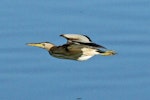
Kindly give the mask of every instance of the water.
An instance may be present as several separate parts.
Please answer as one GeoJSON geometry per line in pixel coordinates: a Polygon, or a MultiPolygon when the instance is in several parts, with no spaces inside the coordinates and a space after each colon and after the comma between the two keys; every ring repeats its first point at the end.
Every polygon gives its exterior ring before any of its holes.
{"type": "Polygon", "coordinates": [[[149,100],[150,98],[149,91],[150,93],[150,65],[149,61],[150,57],[150,45],[150,15],[149,11],[150,7],[150,1],[146,0],[107,0],[103,1],[95,0],[92,1],[88,0],[83,1],[79,0],[73,1],[65,0],[61,1],[57,0],[46,0],[42,1],[30,0],[13,0],[13,2],[9,0],[1,0],[0,7],[0,42],[1,40],[0,53],[0,100],[149,100]],[[66,40],[58,36],[63,33],[80,33],[88,35],[93,41],[102,45],[110,49],[116,50],[118,54],[111,57],[96,56],[87,61],[81,62],[57,59],[49,56],[47,52],[41,49],[27,46],[24,44],[31,42],[39,42],[48,41],[58,45],[60,45],[66,42],[66,40]]]}

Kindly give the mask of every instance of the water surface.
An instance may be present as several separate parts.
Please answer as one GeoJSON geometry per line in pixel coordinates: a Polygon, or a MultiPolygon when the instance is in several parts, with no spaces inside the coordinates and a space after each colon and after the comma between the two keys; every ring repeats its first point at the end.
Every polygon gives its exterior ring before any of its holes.
{"type": "Polygon", "coordinates": [[[0,39],[1,43],[0,50],[0,100],[78,100],[127,100],[150,100],[150,79],[149,81],[150,73],[150,65],[149,61],[150,57],[149,47],[150,41],[150,15],[149,11],[150,7],[150,2],[147,0],[113,0],[115,1],[107,0],[95,0],[91,1],[89,0],[83,1],[79,0],[73,1],[65,0],[61,1],[57,0],[46,0],[42,1],[30,0],[23,1],[13,0],[13,2],[9,0],[2,0],[0,4],[0,39]],[[102,45],[110,49],[116,50],[118,54],[111,57],[96,56],[87,61],[81,62],[58,59],[49,56],[47,52],[41,49],[27,46],[26,43],[33,42],[39,42],[48,41],[58,45],[60,45],[66,42],[66,40],[58,36],[63,33],[80,33],[88,35],[93,41],[102,45]]]}

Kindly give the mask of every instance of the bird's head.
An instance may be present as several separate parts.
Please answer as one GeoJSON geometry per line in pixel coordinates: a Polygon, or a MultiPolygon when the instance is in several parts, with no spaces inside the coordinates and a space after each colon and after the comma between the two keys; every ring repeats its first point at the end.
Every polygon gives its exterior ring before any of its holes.
{"type": "Polygon", "coordinates": [[[54,44],[47,42],[43,42],[39,43],[27,43],[28,46],[33,46],[45,49],[48,51],[53,47],[54,47],[54,44]]]}

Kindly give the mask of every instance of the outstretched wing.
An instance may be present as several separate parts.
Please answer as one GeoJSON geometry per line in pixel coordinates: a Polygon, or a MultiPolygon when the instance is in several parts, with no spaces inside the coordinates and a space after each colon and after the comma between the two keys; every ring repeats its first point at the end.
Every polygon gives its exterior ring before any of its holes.
{"type": "Polygon", "coordinates": [[[89,37],[85,35],[75,34],[61,34],[63,35],[59,35],[67,39],[67,43],[77,42],[90,43],[92,42],[90,38],[89,37]]]}
{"type": "Polygon", "coordinates": [[[102,46],[92,42],[92,41],[88,36],[79,34],[61,34],[63,35],[59,35],[67,39],[67,44],[72,43],[76,43],[83,44],[89,46],[98,48],[102,48],[106,49],[106,48],[102,46]]]}

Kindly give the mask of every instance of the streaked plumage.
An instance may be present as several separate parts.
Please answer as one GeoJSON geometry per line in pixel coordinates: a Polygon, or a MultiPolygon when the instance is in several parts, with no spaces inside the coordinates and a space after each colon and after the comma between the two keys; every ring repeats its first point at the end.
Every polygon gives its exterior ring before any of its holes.
{"type": "Polygon", "coordinates": [[[55,46],[54,44],[48,42],[34,43],[29,43],[26,45],[38,47],[45,49],[49,52],[49,54],[57,58],[65,59],[76,60],[81,61],[86,60],[94,56],[95,55],[99,55],[108,56],[116,54],[115,52],[111,50],[107,50],[106,48],[102,46],[92,42],[90,38],[84,35],[76,34],[61,34],[63,35],[59,35],[67,39],[67,43],[63,45],[59,46],[55,46]],[[105,49],[105,51],[103,50],[100,49],[105,49]]]}

